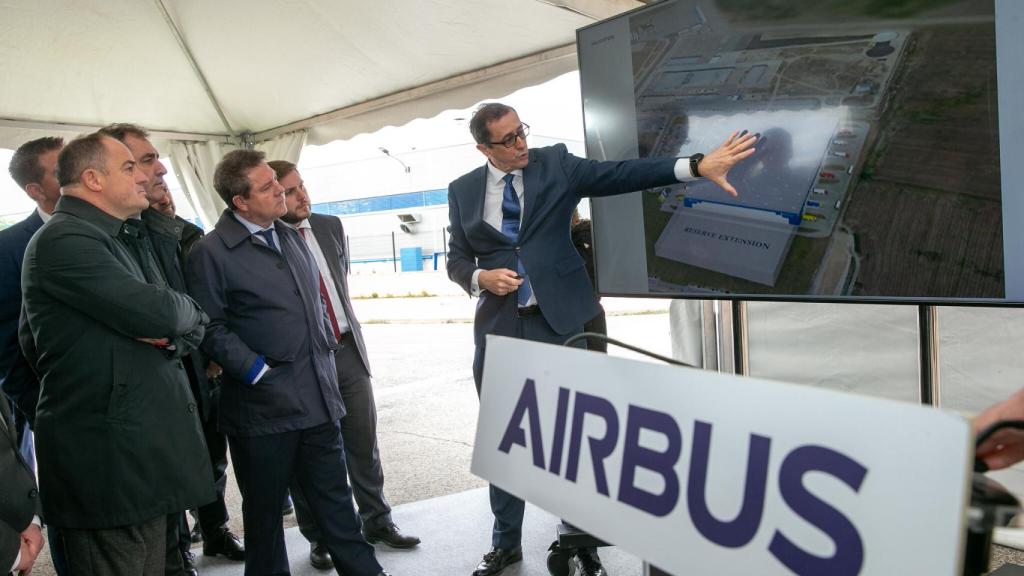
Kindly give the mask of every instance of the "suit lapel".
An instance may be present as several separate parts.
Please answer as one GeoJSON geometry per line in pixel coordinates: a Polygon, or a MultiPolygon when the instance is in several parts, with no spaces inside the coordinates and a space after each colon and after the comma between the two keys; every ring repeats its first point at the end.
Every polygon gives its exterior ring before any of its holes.
{"type": "Polygon", "coordinates": [[[275,224],[283,255],[289,269],[298,287],[310,322],[315,326],[319,326],[318,332],[323,342],[333,342],[333,335],[330,331],[322,306],[319,288],[319,271],[312,255],[302,239],[298,237],[299,233],[282,224],[275,224]]]}
{"type": "Polygon", "coordinates": [[[511,242],[501,231],[496,229],[484,220],[485,201],[489,185],[488,180],[489,176],[488,165],[486,164],[476,172],[470,180],[468,184],[468,189],[470,192],[468,199],[471,203],[469,207],[477,222],[480,222],[483,229],[496,240],[506,242],[511,242]]]}
{"type": "Polygon", "coordinates": [[[311,218],[310,223],[312,232],[327,262],[332,278],[341,298],[345,299],[344,290],[343,275],[341,269],[341,255],[338,250],[337,244],[325,226],[314,226],[311,218]]]}
{"type": "Polygon", "coordinates": [[[540,178],[541,171],[539,166],[541,162],[540,155],[534,153],[530,150],[530,159],[528,164],[523,170],[524,204],[519,236],[520,242],[522,242],[532,222],[531,217],[537,209],[537,203],[542,185],[540,178]]]}

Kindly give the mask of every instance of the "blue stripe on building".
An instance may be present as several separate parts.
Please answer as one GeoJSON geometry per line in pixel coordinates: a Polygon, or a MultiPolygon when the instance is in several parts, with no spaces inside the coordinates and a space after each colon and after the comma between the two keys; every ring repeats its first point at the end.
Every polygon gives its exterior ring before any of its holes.
{"type": "Polygon", "coordinates": [[[318,203],[312,205],[312,209],[315,213],[338,216],[361,214],[394,210],[403,210],[447,204],[447,189],[439,189],[365,198],[318,203]]]}

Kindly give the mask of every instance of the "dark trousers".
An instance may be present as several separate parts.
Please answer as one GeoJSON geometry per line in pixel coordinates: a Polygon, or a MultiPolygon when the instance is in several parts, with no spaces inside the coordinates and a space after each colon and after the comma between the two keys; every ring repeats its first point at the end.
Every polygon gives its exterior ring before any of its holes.
{"type": "Polygon", "coordinates": [[[160,576],[165,573],[166,515],[154,519],[137,525],[108,529],[95,530],[75,529],[62,527],[60,531],[69,570],[75,576],[160,576]]]}
{"type": "Polygon", "coordinates": [[[60,528],[52,525],[46,527],[47,539],[49,545],[51,558],[53,565],[56,576],[70,576],[71,572],[68,568],[64,546],[64,542],[62,537],[60,528]]]}
{"type": "MultiPolygon", "coordinates": [[[[489,487],[490,504],[494,520],[492,531],[492,546],[507,549],[520,546],[522,537],[522,524],[525,507],[525,502],[492,484],[489,487]]],[[[527,340],[560,345],[571,336],[580,332],[582,327],[566,334],[557,334],[541,315],[518,318],[518,337],[527,340]]],[[[478,396],[481,391],[485,352],[485,345],[481,344],[476,347],[473,370],[478,396]]],[[[585,340],[580,340],[573,345],[579,348],[586,348],[585,340]]]]}
{"type": "Polygon", "coordinates": [[[207,446],[214,478],[217,498],[212,502],[198,508],[198,522],[202,533],[204,537],[216,535],[227,524],[229,517],[225,501],[225,494],[228,462],[227,455],[228,448],[226,436],[217,430],[218,412],[218,402],[209,400],[210,404],[210,410],[208,418],[202,422],[203,431],[207,446]]]}
{"type": "Polygon", "coordinates": [[[178,576],[184,574],[183,554],[190,549],[191,543],[185,512],[167,515],[166,527],[165,552],[165,576],[178,576]]]}
{"type": "MultiPolygon", "coordinates": [[[[598,303],[599,309],[599,313],[584,325],[584,331],[599,334],[607,335],[607,322],[606,313],[602,306],[598,303]]],[[[587,338],[587,348],[592,351],[607,353],[608,344],[605,340],[594,338],[587,338]]]]}
{"type": "MultiPolygon", "coordinates": [[[[376,430],[377,422],[376,408],[370,376],[362,362],[357,348],[350,335],[346,335],[335,355],[339,387],[347,415],[341,420],[341,429],[349,478],[354,498],[364,526],[376,528],[391,522],[391,507],[385,498],[383,489],[384,479],[379,453],[376,430]]],[[[300,532],[310,543],[321,542],[322,536],[297,479],[292,479],[291,493],[300,532]]]]}
{"type": "Polygon", "coordinates": [[[382,570],[373,550],[360,533],[361,523],[354,509],[348,484],[343,443],[338,423],[332,422],[309,429],[251,437],[228,437],[236,473],[245,487],[243,502],[243,520],[246,544],[245,576],[290,574],[282,523],[281,506],[292,478],[297,477],[302,491],[308,502],[315,521],[323,533],[323,540],[338,571],[349,576],[374,576],[382,570]]]}

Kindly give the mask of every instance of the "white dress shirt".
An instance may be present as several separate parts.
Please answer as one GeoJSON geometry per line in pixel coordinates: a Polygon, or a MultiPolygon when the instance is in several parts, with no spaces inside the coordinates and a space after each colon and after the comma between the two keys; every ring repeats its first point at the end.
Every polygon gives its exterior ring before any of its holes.
{"type": "Polygon", "coordinates": [[[347,333],[350,329],[336,284],[333,281],[328,263],[307,219],[295,225],[287,224],[296,229],[306,242],[313,256],[320,274],[328,293],[338,327],[341,334],[347,333]]]}
{"type": "MultiPolygon", "coordinates": [[[[502,204],[505,184],[503,178],[507,173],[500,170],[488,161],[483,216],[485,222],[501,232],[503,217],[502,204]]],[[[519,169],[508,172],[514,175],[512,185],[519,199],[521,217],[520,222],[521,226],[525,207],[524,198],[523,169],[519,169]]],[[[690,164],[688,156],[677,160],[674,166],[674,173],[677,180],[681,182],[695,179],[690,169],[690,164]]],[[[471,292],[472,296],[478,296],[482,290],[479,284],[479,275],[483,270],[479,268],[473,272],[471,280],[471,292]]],[[[534,291],[526,305],[533,305],[537,303],[536,295],[534,291]]],[[[528,276],[530,270],[526,270],[528,276]]]]}

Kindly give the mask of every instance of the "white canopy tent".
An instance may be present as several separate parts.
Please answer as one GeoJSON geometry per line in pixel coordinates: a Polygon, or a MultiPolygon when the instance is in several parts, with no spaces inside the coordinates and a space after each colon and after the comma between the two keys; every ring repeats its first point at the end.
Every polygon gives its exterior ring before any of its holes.
{"type": "Polygon", "coordinates": [[[11,148],[42,135],[74,135],[114,122],[134,122],[151,130],[159,147],[170,155],[177,174],[204,221],[214,218],[220,202],[204,183],[225,148],[245,144],[273,150],[275,157],[296,159],[304,143],[320,144],[470,105],[487,97],[545,81],[575,68],[575,29],[643,4],[636,0],[272,0],[110,0],[98,1],[43,0],[6,2],[0,22],[0,78],[0,147],[11,148]]]}

